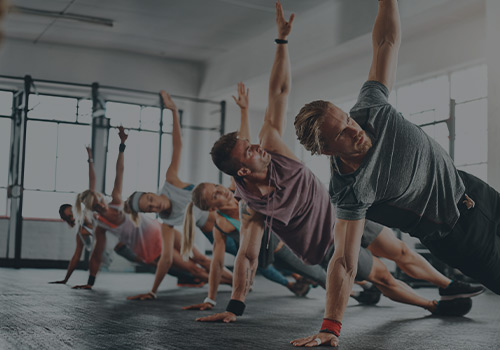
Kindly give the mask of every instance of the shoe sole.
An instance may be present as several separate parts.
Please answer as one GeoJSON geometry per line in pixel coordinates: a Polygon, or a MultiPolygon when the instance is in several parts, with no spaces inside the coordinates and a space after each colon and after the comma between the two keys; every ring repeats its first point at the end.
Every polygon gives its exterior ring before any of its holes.
{"type": "Polygon", "coordinates": [[[468,298],[476,296],[481,294],[486,291],[485,290],[484,288],[483,290],[473,293],[461,294],[446,296],[441,296],[440,300],[447,301],[462,298],[468,298]]]}

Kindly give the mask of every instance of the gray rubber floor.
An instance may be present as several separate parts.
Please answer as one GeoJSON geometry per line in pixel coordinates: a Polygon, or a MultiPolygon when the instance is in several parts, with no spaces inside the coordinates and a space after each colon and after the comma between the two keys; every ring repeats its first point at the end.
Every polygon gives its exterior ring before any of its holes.
{"type": "MultiPolygon", "coordinates": [[[[153,281],[153,274],[99,273],[94,291],[72,290],[69,285],[83,284],[87,277],[87,272],[77,271],[67,285],[48,285],[48,281],[61,279],[64,274],[63,270],[13,269],[0,269],[0,349],[295,349],[288,342],[295,338],[310,335],[320,327],[323,314],[325,293],[321,288],[313,289],[306,298],[297,298],[284,288],[257,276],[254,287],[247,300],[247,312],[234,324],[194,322],[195,318],[212,312],[182,311],[181,306],[201,302],[207,294],[207,288],[177,288],[173,278],[168,277],[160,291],[158,300],[142,302],[126,301],[126,296],[148,291],[153,281]]],[[[344,317],[340,349],[500,349],[500,297],[489,292],[474,298],[473,310],[465,317],[449,318],[431,317],[424,309],[395,303],[383,297],[379,304],[372,307],[360,306],[352,299],[344,317]]],[[[218,297],[217,313],[223,311],[230,296],[230,287],[224,286],[218,297]]],[[[438,297],[437,289],[419,289],[418,293],[430,299],[438,297]]]]}

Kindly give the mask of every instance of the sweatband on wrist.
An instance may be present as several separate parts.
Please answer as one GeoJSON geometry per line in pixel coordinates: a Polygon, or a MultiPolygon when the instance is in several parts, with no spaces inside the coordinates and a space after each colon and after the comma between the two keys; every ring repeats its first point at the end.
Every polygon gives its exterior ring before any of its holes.
{"type": "Polygon", "coordinates": [[[96,277],[94,276],[89,275],[87,284],[91,286],[93,286],[95,282],[96,277]]]}
{"type": "Polygon", "coordinates": [[[215,307],[216,305],[216,301],[208,297],[207,297],[204,299],[204,303],[208,303],[215,307]]]}
{"type": "Polygon", "coordinates": [[[153,299],[157,299],[157,297],[156,293],[155,293],[152,291],[151,291],[147,293],[153,297],[153,299]]]}
{"type": "Polygon", "coordinates": [[[119,145],[119,152],[124,152],[124,151],[126,147],[126,145],[122,143],[119,145]]]}
{"type": "Polygon", "coordinates": [[[275,43],[278,44],[287,44],[288,42],[288,40],[282,39],[275,39],[275,43]]]}
{"type": "Polygon", "coordinates": [[[342,323],[338,321],[325,318],[324,317],[323,322],[321,328],[320,333],[329,333],[333,334],[338,337],[340,336],[340,332],[342,324],[342,323]]]}
{"type": "Polygon", "coordinates": [[[226,311],[231,312],[236,315],[240,317],[243,313],[245,308],[245,303],[242,302],[238,300],[232,299],[231,299],[227,306],[226,311]]]}

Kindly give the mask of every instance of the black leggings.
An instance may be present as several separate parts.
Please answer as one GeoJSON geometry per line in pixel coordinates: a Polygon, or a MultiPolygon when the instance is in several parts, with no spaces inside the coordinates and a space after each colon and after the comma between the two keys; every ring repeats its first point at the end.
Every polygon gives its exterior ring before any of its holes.
{"type": "Polygon", "coordinates": [[[442,239],[423,242],[435,256],[451,266],[459,269],[465,274],[483,284],[497,294],[500,294],[500,194],[487,184],[472,175],[459,171],[461,177],[466,187],[466,193],[475,203],[475,207],[468,209],[463,202],[465,195],[459,202],[460,218],[451,232],[442,239]]]}
{"type": "Polygon", "coordinates": [[[299,274],[312,280],[319,283],[321,286],[326,287],[326,274],[324,269],[319,265],[307,265],[298,258],[289,248],[284,245],[281,249],[274,253],[274,265],[280,268],[283,268],[299,274]]]}

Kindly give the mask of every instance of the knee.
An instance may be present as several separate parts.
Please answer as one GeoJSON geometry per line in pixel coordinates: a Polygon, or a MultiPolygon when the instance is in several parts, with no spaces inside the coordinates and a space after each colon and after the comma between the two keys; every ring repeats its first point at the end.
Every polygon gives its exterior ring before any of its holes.
{"type": "Polygon", "coordinates": [[[380,269],[375,273],[373,278],[371,282],[389,288],[393,285],[395,284],[395,279],[386,267],[382,269],[380,269]]]}
{"type": "Polygon", "coordinates": [[[394,261],[399,262],[404,262],[410,259],[414,253],[404,242],[401,242],[400,245],[397,255],[394,259],[394,261]]]}

